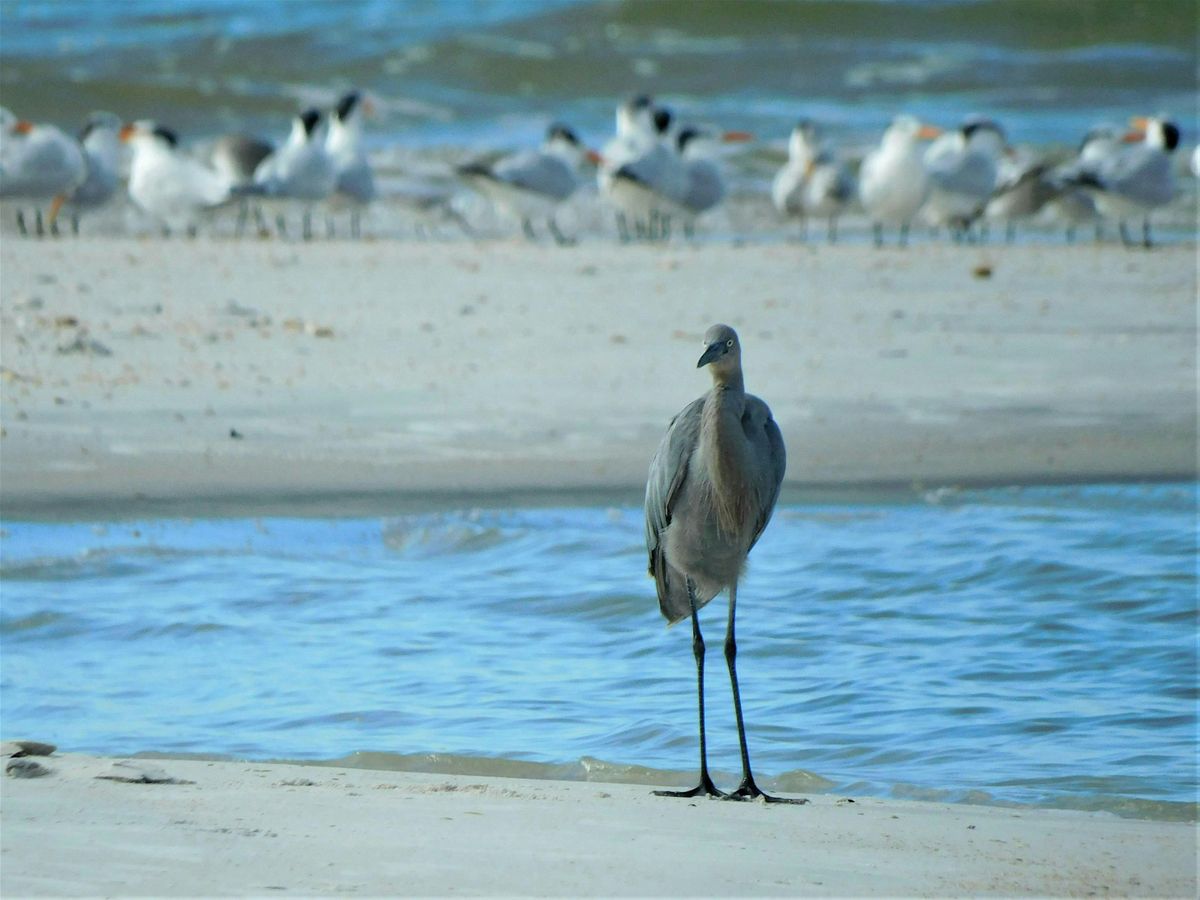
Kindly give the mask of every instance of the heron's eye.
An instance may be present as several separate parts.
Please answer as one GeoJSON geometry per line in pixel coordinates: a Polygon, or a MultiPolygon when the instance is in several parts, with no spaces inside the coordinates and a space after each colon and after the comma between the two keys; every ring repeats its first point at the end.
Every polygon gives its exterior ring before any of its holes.
{"type": "Polygon", "coordinates": [[[726,342],[726,347],[728,348],[732,348],[734,343],[732,339],[728,339],[726,342]]]}

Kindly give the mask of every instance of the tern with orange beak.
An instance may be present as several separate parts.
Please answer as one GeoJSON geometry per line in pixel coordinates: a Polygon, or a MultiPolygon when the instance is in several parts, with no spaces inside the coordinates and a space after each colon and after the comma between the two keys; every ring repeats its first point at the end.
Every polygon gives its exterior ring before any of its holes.
{"type": "Polygon", "coordinates": [[[336,179],[334,201],[351,204],[350,224],[352,237],[359,237],[361,210],[375,199],[376,191],[373,172],[363,145],[364,119],[374,113],[374,102],[359,90],[353,90],[341,96],[329,119],[329,126],[324,149],[332,161],[336,179]]]}
{"type": "Polygon", "coordinates": [[[782,215],[799,218],[801,225],[803,238],[807,240],[807,223],[809,218],[824,218],[828,221],[827,236],[830,243],[836,242],[838,216],[854,198],[855,184],[847,169],[830,150],[822,147],[818,127],[812,120],[802,119],[792,128],[788,144],[788,161],[777,173],[772,184],[772,201],[782,215]]]}
{"type": "MultiPolygon", "coordinates": [[[[32,123],[18,118],[5,108],[0,114],[0,198],[30,201],[36,206],[36,232],[40,237],[45,231],[40,204],[53,202],[56,196],[69,194],[87,178],[87,166],[80,143],[53,125],[32,123]]],[[[17,210],[17,225],[22,234],[28,233],[23,211],[17,210]]]]}
{"type": "Polygon", "coordinates": [[[668,139],[660,141],[641,156],[622,165],[613,172],[608,196],[621,213],[620,222],[632,219],[637,236],[652,239],[669,238],[671,221],[679,220],[689,235],[698,216],[714,208],[723,200],[725,193],[724,180],[716,157],[719,145],[751,141],[753,136],[743,131],[720,131],[706,126],[686,126],[676,129],[669,114],[664,110],[657,120],[668,139]]]}
{"type": "Polygon", "coordinates": [[[194,235],[198,223],[204,215],[230,201],[234,195],[231,180],[179,151],[177,134],[147,119],[123,126],[119,135],[133,150],[128,187],[131,200],[158,223],[166,233],[182,228],[194,235]]]}
{"type": "Polygon", "coordinates": [[[1171,156],[1180,143],[1180,130],[1174,123],[1161,116],[1132,119],[1133,130],[1125,134],[1121,141],[1129,146],[1100,158],[1090,165],[1082,168],[1067,180],[1091,193],[1100,215],[1117,220],[1123,242],[1128,246],[1134,243],[1128,231],[1127,219],[1141,217],[1143,221],[1143,247],[1152,247],[1150,216],[1154,210],[1170,203],[1176,192],[1171,156]]]}
{"type": "Polygon", "coordinates": [[[922,211],[922,218],[934,228],[948,226],[956,240],[971,236],[970,225],[980,216],[997,185],[1000,160],[1007,144],[1001,127],[991,119],[974,116],[965,120],[959,128],[944,133],[929,145],[924,155],[924,163],[929,174],[931,190],[922,211]]]}
{"type": "Polygon", "coordinates": [[[895,118],[884,134],[879,146],[864,159],[859,175],[860,198],[873,226],[876,246],[882,246],[884,225],[899,227],[901,247],[906,244],[911,221],[926,200],[930,190],[930,181],[918,141],[938,137],[943,132],[932,126],[924,125],[913,116],[902,115],[895,118]]]}
{"type": "Polygon", "coordinates": [[[458,175],[497,207],[520,221],[526,237],[535,241],[534,219],[542,219],[558,244],[572,243],[560,230],[555,218],[556,209],[573,194],[580,184],[579,170],[585,161],[595,164],[599,162],[599,155],[584,146],[573,130],[563,124],[553,124],[548,129],[540,149],[521,151],[492,162],[477,162],[458,167],[458,175]]]}
{"type": "Polygon", "coordinates": [[[57,194],[51,206],[49,218],[52,229],[61,208],[65,206],[70,210],[73,233],[78,234],[81,213],[86,210],[95,210],[107,204],[115,194],[119,185],[120,139],[121,120],[113,113],[98,111],[88,117],[78,137],[85,159],[87,171],[86,179],[67,194],[57,194]]]}

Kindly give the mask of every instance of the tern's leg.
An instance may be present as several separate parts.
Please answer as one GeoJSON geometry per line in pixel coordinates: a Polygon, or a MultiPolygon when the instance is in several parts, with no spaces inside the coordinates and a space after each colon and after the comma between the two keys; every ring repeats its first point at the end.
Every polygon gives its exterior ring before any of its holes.
{"type": "Polygon", "coordinates": [[[1076,236],[1076,227],[1073,225],[1067,227],[1066,232],[1066,239],[1068,244],[1074,245],[1076,236]]]}
{"type": "Polygon", "coordinates": [[[575,240],[565,235],[559,228],[553,216],[547,219],[547,226],[557,245],[562,246],[570,246],[574,244],[575,240]]]}
{"type": "Polygon", "coordinates": [[[883,228],[882,223],[877,221],[873,223],[873,227],[874,243],[875,247],[879,248],[883,246],[883,228]]]}
{"type": "Polygon", "coordinates": [[[1151,229],[1149,217],[1146,217],[1143,222],[1143,247],[1147,249],[1152,248],[1153,244],[1151,236],[1151,229]]]}
{"type": "Polygon", "coordinates": [[[35,208],[35,235],[40,238],[45,236],[45,229],[42,214],[40,208],[35,208]]]}
{"type": "Polygon", "coordinates": [[[1124,246],[1129,247],[1135,245],[1129,234],[1127,224],[1123,219],[1119,223],[1119,230],[1122,242],[1124,246]]]}
{"type": "Polygon", "coordinates": [[[243,236],[249,215],[249,201],[244,197],[239,200],[239,211],[235,226],[234,236],[239,238],[243,236]]]}
{"type": "Polygon", "coordinates": [[[899,247],[908,247],[909,227],[909,223],[906,222],[900,226],[899,237],[899,247]]]}
{"type": "Polygon", "coordinates": [[[708,772],[706,747],[704,689],[704,663],[705,645],[699,628],[697,604],[694,585],[690,577],[686,581],[691,611],[693,638],[693,651],[697,668],[699,716],[700,777],[699,785],[689,790],[681,791],[653,791],[658,796],[690,798],[700,796],[725,797],[724,793],[717,789],[708,772]]]}
{"type": "Polygon", "coordinates": [[[628,223],[624,212],[618,212],[616,216],[616,223],[618,232],[618,236],[621,243],[629,243],[631,239],[628,223]]]}
{"type": "Polygon", "coordinates": [[[832,245],[837,243],[838,232],[837,217],[836,215],[831,215],[828,221],[827,232],[827,242],[832,245]]]}
{"type": "Polygon", "coordinates": [[[735,662],[736,658],[735,619],[737,584],[736,579],[729,587],[729,617],[724,649],[731,683],[740,748],[743,776],[739,785],[732,793],[725,795],[725,799],[740,800],[750,800],[762,798],[764,802],[802,804],[807,803],[807,799],[797,798],[783,798],[767,795],[756,784],[752,775],[748,751],[735,662]]]}
{"type": "Polygon", "coordinates": [[[26,223],[23,209],[19,208],[16,211],[16,223],[19,233],[23,237],[28,237],[28,229],[26,223]]]}
{"type": "Polygon", "coordinates": [[[525,236],[530,242],[536,242],[536,235],[531,222],[527,217],[522,219],[522,229],[525,236]]]}

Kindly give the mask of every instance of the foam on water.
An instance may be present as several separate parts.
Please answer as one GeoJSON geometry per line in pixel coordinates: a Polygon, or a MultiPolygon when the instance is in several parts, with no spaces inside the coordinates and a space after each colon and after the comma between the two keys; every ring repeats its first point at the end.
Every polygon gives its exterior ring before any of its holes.
{"type": "MultiPolygon", "coordinates": [[[[106,754],[146,751],[544,777],[682,784],[695,764],[694,672],[686,629],[663,627],[646,577],[640,509],[557,507],[452,511],[351,519],[223,519],[61,524],[6,522],[2,541],[0,628],[5,735],[51,740],[66,749],[106,754]]],[[[1155,818],[1195,818],[1196,660],[1195,485],[1157,485],[930,492],[916,497],[784,505],[754,553],[739,603],[739,670],[756,766],[776,790],[837,792],[1095,809],[1155,818]]],[[[724,668],[716,651],[708,672],[712,764],[728,780],[738,767],[724,668]]],[[[711,647],[719,647],[725,604],[719,599],[702,616],[711,647]]]]}
{"type": "Polygon", "coordinates": [[[635,91],[651,91],[668,99],[688,116],[710,119],[782,141],[796,116],[818,117],[840,138],[875,135],[902,108],[949,125],[971,112],[987,111],[1006,124],[1017,141],[1074,143],[1094,123],[1164,110],[1181,119],[1189,135],[1195,131],[1196,16],[1191,0],[1075,0],[1063,4],[1034,0],[808,0],[792,3],[710,0],[615,3],[598,0],[492,0],[486,3],[430,3],[419,0],[182,0],[168,4],[138,0],[113,5],[76,0],[41,3],[0,0],[4,31],[2,73],[6,104],[23,115],[72,125],[95,108],[110,109],[128,118],[165,117],[187,137],[240,128],[281,136],[299,104],[328,103],[349,84],[372,89],[385,116],[373,124],[372,139],[384,143],[522,146],[538,138],[548,119],[566,119],[595,141],[610,132],[614,99],[635,91]]]}

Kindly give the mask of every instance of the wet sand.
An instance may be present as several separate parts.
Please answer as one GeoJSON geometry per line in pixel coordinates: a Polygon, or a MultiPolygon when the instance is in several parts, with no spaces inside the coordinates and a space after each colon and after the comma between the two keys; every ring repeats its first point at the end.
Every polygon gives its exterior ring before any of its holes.
{"type": "Polygon", "coordinates": [[[650,456],[670,416],[709,385],[695,364],[706,325],[724,320],[741,331],[749,389],[769,401],[788,441],[788,489],[853,485],[929,485],[1194,477],[1196,466],[1196,273],[1194,244],[1131,252],[1109,245],[984,247],[921,245],[908,250],[798,244],[625,247],[598,241],[562,249],[519,242],[313,242],[85,238],[76,240],[0,242],[0,451],[0,498],[5,516],[120,516],[146,511],[339,511],[364,503],[496,495],[529,499],[548,491],[609,491],[636,498],[650,456]]]}
{"type": "Polygon", "coordinates": [[[654,798],[645,786],[419,774],[280,764],[161,760],[148,763],[159,775],[185,783],[129,783],[110,779],[139,773],[108,759],[65,754],[40,759],[51,773],[39,778],[3,780],[3,863],[0,886],[4,896],[526,896],[1195,896],[1195,825],[1121,819],[1107,814],[972,806],[818,795],[805,807],[654,798]]]}

